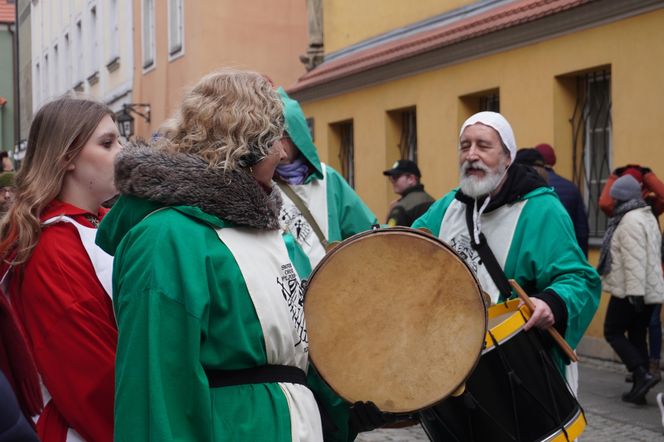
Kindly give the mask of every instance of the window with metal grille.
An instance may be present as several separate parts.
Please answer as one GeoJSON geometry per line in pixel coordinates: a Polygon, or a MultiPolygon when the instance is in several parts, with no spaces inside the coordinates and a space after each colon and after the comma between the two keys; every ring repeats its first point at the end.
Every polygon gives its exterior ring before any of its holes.
{"type": "Polygon", "coordinates": [[[570,120],[572,128],[573,146],[573,179],[583,194],[588,211],[589,229],[590,242],[597,243],[602,238],[606,230],[607,216],[600,210],[598,202],[601,191],[611,172],[612,133],[611,102],[611,79],[610,70],[604,69],[577,76],[576,81],[577,98],[574,111],[570,120]]]}
{"type": "Polygon", "coordinates": [[[341,171],[343,176],[351,187],[354,187],[354,146],[353,123],[352,121],[339,124],[340,141],[339,158],[341,167],[341,171]]]}
{"type": "Polygon", "coordinates": [[[417,163],[417,132],[416,109],[410,109],[402,112],[402,127],[400,140],[399,142],[400,158],[411,160],[417,163]]]}
{"type": "Polygon", "coordinates": [[[489,94],[480,96],[479,99],[479,107],[478,111],[487,111],[500,112],[500,107],[499,92],[494,92],[489,94]]]}

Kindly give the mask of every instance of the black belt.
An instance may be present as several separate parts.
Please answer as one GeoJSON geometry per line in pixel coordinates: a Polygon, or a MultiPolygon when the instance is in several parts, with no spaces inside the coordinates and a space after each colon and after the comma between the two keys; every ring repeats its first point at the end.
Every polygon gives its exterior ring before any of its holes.
{"type": "MultiPolygon", "coordinates": [[[[247,369],[229,370],[205,369],[210,388],[217,388],[238,385],[282,382],[296,384],[300,384],[308,387],[305,372],[301,369],[296,367],[283,365],[266,365],[247,369]]],[[[338,428],[331,418],[326,408],[320,401],[318,395],[314,394],[315,399],[320,413],[323,430],[325,434],[337,432],[338,428]]]]}
{"type": "Polygon", "coordinates": [[[307,385],[306,376],[305,372],[301,369],[297,367],[282,365],[266,365],[251,368],[234,370],[228,370],[206,369],[205,371],[211,388],[217,388],[237,385],[284,382],[296,384],[307,385]]]}

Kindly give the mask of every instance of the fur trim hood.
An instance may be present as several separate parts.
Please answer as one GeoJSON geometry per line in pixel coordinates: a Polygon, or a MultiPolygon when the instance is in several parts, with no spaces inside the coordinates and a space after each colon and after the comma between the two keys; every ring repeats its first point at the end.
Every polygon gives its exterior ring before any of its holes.
{"type": "Polygon", "coordinates": [[[142,145],[128,145],[117,155],[115,167],[115,184],[120,194],[133,196],[166,206],[191,206],[199,208],[204,212],[235,224],[265,230],[275,230],[279,228],[279,214],[282,202],[278,190],[267,194],[252,176],[242,171],[225,171],[220,168],[210,168],[206,161],[195,155],[167,152],[142,145]]]}

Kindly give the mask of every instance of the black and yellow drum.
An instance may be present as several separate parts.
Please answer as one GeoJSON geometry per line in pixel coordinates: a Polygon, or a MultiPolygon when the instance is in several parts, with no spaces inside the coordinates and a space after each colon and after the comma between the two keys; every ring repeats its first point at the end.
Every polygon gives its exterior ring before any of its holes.
{"type": "Polygon", "coordinates": [[[584,413],[577,401],[570,391],[564,379],[550,359],[547,351],[542,345],[539,330],[524,331],[523,327],[529,317],[529,311],[525,306],[519,307],[519,299],[489,307],[489,329],[480,361],[467,381],[465,392],[457,397],[451,397],[419,415],[422,425],[432,441],[490,441],[494,442],[573,441],[582,433],[586,424],[584,413]]]}

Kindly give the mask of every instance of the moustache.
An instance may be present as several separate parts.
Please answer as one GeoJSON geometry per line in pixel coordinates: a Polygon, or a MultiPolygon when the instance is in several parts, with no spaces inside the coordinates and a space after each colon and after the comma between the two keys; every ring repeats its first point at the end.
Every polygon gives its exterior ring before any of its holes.
{"type": "Polygon", "coordinates": [[[469,161],[464,161],[464,162],[461,167],[461,172],[464,176],[465,175],[469,169],[474,169],[483,171],[487,173],[491,173],[491,169],[480,160],[476,160],[471,162],[469,161]]]}

